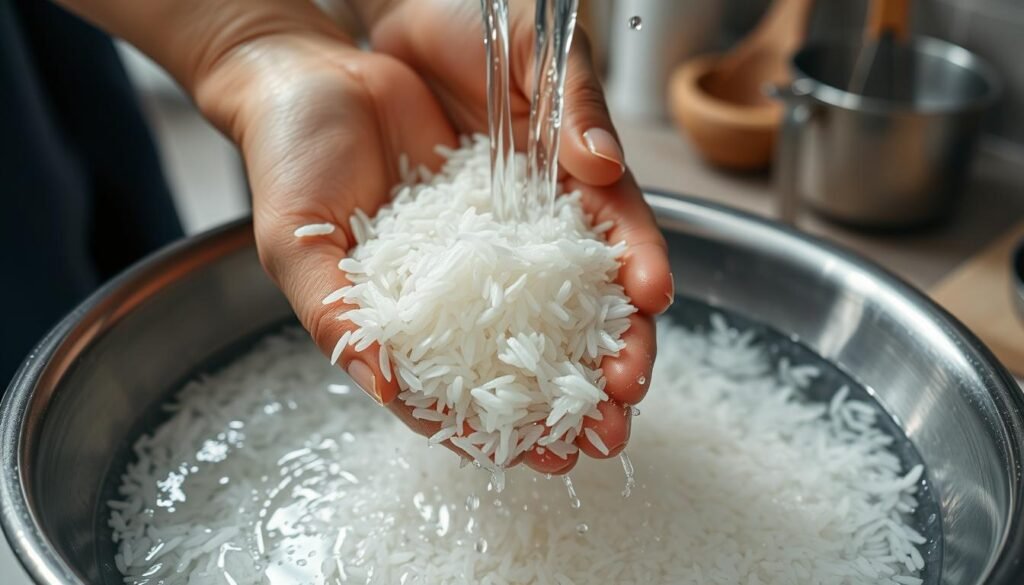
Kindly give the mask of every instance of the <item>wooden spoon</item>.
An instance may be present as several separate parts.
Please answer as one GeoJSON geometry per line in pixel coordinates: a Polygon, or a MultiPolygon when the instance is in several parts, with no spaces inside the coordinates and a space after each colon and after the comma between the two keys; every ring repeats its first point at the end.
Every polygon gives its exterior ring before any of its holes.
{"type": "Polygon", "coordinates": [[[897,41],[906,42],[910,38],[909,21],[909,12],[910,4],[909,0],[873,0],[869,12],[867,25],[865,29],[865,35],[867,39],[876,41],[887,34],[891,34],[897,41]]]}
{"type": "Polygon", "coordinates": [[[805,35],[807,22],[815,0],[775,0],[753,32],[737,46],[721,57],[706,81],[705,88],[712,95],[733,103],[751,105],[774,103],[772,99],[765,95],[763,89],[766,83],[777,84],[789,80],[789,59],[802,43],[805,35]]]}
{"type": "Polygon", "coordinates": [[[859,52],[847,90],[858,95],[872,94],[876,97],[896,100],[908,98],[909,89],[905,78],[909,75],[903,52],[898,48],[910,40],[909,18],[910,0],[872,0],[866,22],[863,43],[859,52]]]}
{"type": "Polygon", "coordinates": [[[716,165],[735,170],[753,170],[765,168],[771,161],[782,114],[782,105],[764,94],[765,84],[780,84],[789,81],[789,59],[802,43],[814,0],[775,0],[769,10],[755,29],[741,44],[724,56],[710,55],[700,56],[680,66],[669,81],[669,103],[673,116],[705,158],[716,165]]]}

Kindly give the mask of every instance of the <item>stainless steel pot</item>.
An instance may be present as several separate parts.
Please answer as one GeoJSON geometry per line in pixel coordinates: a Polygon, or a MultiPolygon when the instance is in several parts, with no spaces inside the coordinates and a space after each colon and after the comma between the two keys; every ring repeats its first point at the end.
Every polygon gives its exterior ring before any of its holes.
{"type": "MultiPolygon", "coordinates": [[[[648,197],[668,238],[680,292],[744,314],[801,340],[873,391],[899,422],[922,456],[940,506],[944,545],[940,582],[955,585],[1020,583],[1017,564],[1023,553],[1021,462],[1024,428],[1022,396],[1012,379],[972,334],[918,292],[878,268],[846,252],[803,235],[730,210],[687,199],[655,195],[648,197]]],[[[142,415],[192,374],[239,342],[291,316],[289,307],[259,267],[248,223],[239,223],[194,238],[158,254],[113,280],[59,324],[26,360],[3,401],[0,422],[0,458],[6,472],[0,480],[2,524],[19,558],[37,582],[45,585],[99,583],[109,574],[113,551],[106,538],[102,488],[115,454],[146,424],[142,415]]]]}
{"type": "Polygon", "coordinates": [[[920,36],[907,45],[888,46],[873,57],[860,43],[828,41],[809,45],[793,56],[794,82],[779,93],[788,103],[779,141],[776,175],[785,219],[792,219],[798,206],[803,203],[825,216],[852,225],[874,228],[897,228],[929,223],[950,214],[967,178],[983,112],[994,103],[1000,91],[1000,81],[992,69],[974,54],[954,44],[920,36]]]}

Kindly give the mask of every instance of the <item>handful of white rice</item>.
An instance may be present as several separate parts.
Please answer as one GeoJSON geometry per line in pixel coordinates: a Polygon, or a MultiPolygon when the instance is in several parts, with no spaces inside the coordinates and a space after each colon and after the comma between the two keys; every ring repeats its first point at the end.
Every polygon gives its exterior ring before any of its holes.
{"type": "Polygon", "coordinates": [[[350,219],[357,245],[339,265],[354,284],[331,294],[324,302],[342,301],[359,307],[338,315],[359,327],[340,338],[334,360],[348,344],[362,351],[375,342],[380,344],[380,367],[386,379],[395,374],[401,391],[398,398],[411,407],[415,418],[441,423],[431,442],[450,440],[476,461],[496,472],[528,449],[543,448],[563,458],[572,453],[585,417],[601,418],[596,404],[608,399],[599,361],[625,347],[620,337],[629,327],[628,317],[636,311],[616,280],[625,243],[608,244],[603,237],[611,223],[594,227],[582,209],[578,192],[557,198],[553,215],[535,209],[527,221],[498,221],[492,212],[488,140],[479,136],[456,150],[443,150],[449,160],[435,177],[421,170],[419,182],[400,186],[392,202],[371,218],[360,212],[350,219]]]}

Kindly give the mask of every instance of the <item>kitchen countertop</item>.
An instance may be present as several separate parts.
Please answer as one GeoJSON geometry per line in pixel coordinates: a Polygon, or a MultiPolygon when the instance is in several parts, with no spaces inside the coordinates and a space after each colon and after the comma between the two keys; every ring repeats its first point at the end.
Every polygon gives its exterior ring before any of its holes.
{"type": "MultiPolygon", "coordinates": [[[[1024,215],[1024,153],[999,145],[986,145],[974,168],[973,178],[955,218],[947,224],[929,230],[903,234],[869,234],[840,227],[805,213],[797,224],[801,229],[839,243],[879,263],[920,288],[927,290],[959,264],[981,250],[1024,215]]],[[[770,178],[767,174],[731,174],[715,170],[701,162],[687,142],[668,124],[619,122],[618,127],[630,166],[641,184],[646,187],[689,194],[768,217],[774,216],[774,201],[770,178]]],[[[0,581],[6,585],[31,585],[5,541],[0,544],[0,581]]]]}
{"type": "MultiPolygon", "coordinates": [[[[800,229],[841,244],[877,262],[923,290],[927,290],[959,264],[979,252],[1024,215],[1024,150],[998,143],[985,143],[974,166],[972,179],[954,218],[944,225],[908,233],[867,233],[842,227],[805,212],[797,223],[800,229]]],[[[737,174],[716,170],[704,163],[681,135],[666,123],[630,123],[618,118],[617,124],[629,165],[642,186],[692,195],[768,217],[774,217],[775,199],[769,174],[737,174]]]]}

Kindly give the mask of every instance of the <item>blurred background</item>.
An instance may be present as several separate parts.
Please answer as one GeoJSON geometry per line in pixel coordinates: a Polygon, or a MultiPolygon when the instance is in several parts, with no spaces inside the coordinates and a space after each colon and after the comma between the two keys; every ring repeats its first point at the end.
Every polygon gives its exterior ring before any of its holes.
{"type": "MultiPolygon", "coordinates": [[[[1024,275],[1009,270],[1014,246],[1024,247],[1024,79],[1024,0],[580,0],[580,21],[587,30],[629,165],[642,187],[701,198],[788,223],[803,231],[838,243],[877,262],[927,292],[979,334],[1018,375],[1024,375],[1024,321],[1005,318],[1019,306],[1024,316],[1024,275]],[[799,57],[818,46],[843,54],[845,62],[799,57]],[[813,82],[809,103],[793,99],[801,80],[813,82]],[[812,105],[818,117],[787,125],[781,121],[808,117],[812,105]],[[717,76],[689,75],[710,67],[717,76]],[[1010,295],[1019,278],[1019,301],[1010,295]],[[765,85],[777,88],[775,97],[765,94],[765,85]],[[851,88],[866,70],[861,87],[851,88]],[[913,53],[909,62],[900,51],[913,53]]],[[[130,45],[117,43],[153,133],[185,233],[194,234],[248,214],[251,208],[243,164],[233,145],[208,124],[171,79],[130,45]]],[[[58,305],[63,312],[82,296],[68,292],[58,305]]]]}
{"type": "MultiPolygon", "coordinates": [[[[626,45],[638,37],[656,45],[656,53],[645,58],[673,67],[699,53],[725,50],[747,35],[763,16],[770,2],[766,0],[581,0],[581,18],[588,29],[604,71],[613,75],[608,90],[618,125],[671,125],[662,103],[662,112],[640,111],[647,107],[636,100],[665,101],[665,92],[641,92],[637,82],[664,83],[666,72],[644,64],[644,49],[630,53],[626,45]],[[618,51],[631,60],[626,73],[610,71],[609,55],[618,51]],[[629,29],[626,14],[646,18],[641,30],[629,29]],[[632,69],[653,69],[638,77],[632,69]],[[661,36],[655,28],[667,17],[661,36]],[[625,81],[615,87],[616,75],[625,81]]],[[[170,79],[146,58],[126,44],[119,45],[159,142],[159,148],[186,230],[191,234],[246,214],[249,208],[242,164],[230,144],[209,126],[170,79]]],[[[983,149],[1008,157],[1024,156],[1024,69],[1017,61],[1024,52],[1024,3],[1019,0],[913,0],[910,18],[913,32],[949,40],[981,55],[1001,73],[1005,88],[1004,96],[985,118],[983,149]]],[[[868,12],[868,0],[820,0],[813,7],[807,28],[808,43],[819,39],[859,36],[868,12]]],[[[627,141],[627,155],[636,158],[627,141]]]]}

